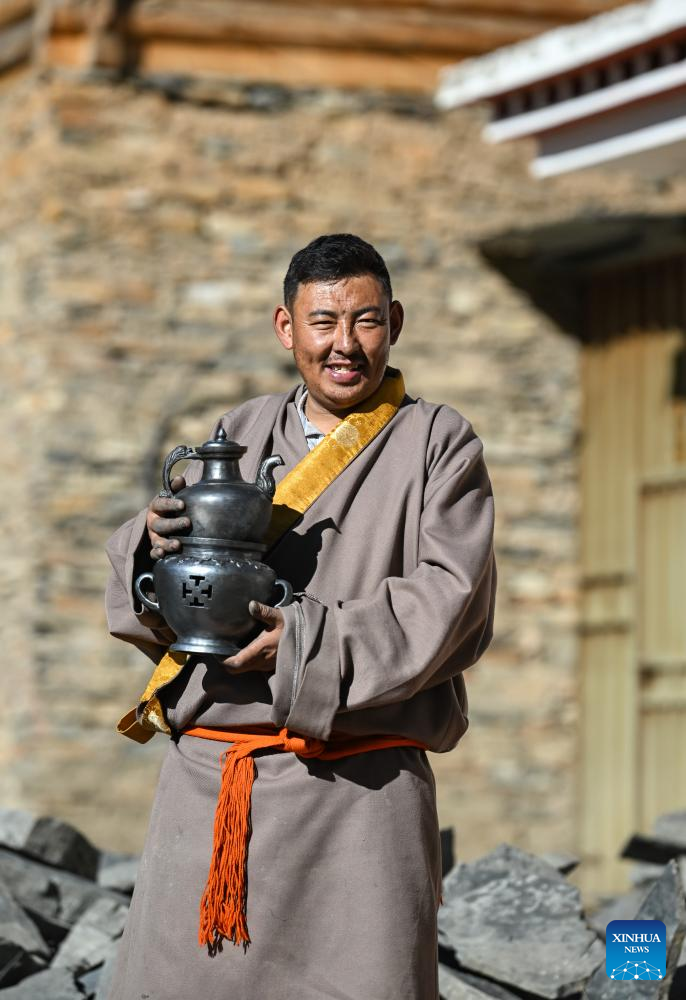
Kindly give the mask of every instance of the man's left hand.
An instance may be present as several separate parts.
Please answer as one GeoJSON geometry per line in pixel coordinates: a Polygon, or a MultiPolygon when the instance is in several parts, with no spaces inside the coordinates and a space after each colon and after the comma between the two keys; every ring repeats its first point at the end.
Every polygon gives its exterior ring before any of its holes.
{"type": "Polygon", "coordinates": [[[265,629],[251,642],[236,654],[222,661],[224,666],[228,668],[231,673],[241,673],[251,671],[271,672],[275,669],[277,652],[279,641],[284,628],[285,620],[281,610],[252,600],[248,607],[249,612],[252,617],[264,623],[265,629]]]}

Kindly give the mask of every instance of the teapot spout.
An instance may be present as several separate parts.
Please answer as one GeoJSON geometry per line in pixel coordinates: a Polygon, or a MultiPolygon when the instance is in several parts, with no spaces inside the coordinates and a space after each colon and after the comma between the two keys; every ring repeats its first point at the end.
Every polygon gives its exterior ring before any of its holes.
{"type": "Polygon", "coordinates": [[[275,493],[276,485],[272,473],[272,469],[285,464],[281,456],[277,455],[273,455],[264,459],[260,466],[255,484],[271,501],[275,493]]]}

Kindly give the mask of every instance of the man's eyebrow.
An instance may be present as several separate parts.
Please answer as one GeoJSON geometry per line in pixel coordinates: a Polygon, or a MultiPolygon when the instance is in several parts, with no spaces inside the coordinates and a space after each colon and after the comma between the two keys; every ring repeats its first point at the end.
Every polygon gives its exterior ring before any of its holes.
{"type": "Polygon", "coordinates": [[[366,313],[371,312],[377,313],[380,316],[382,316],[384,311],[381,307],[373,305],[369,305],[359,309],[354,312],[353,315],[356,318],[366,313]]]}
{"type": "MultiPolygon", "coordinates": [[[[379,316],[383,315],[383,311],[380,307],[373,305],[369,305],[358,309],[352,314],[355,319],[366,313],[373,312],[378,314],[379,316]]],[[[338,314],[333,310],[319,309],[308,312],[308,318],[313,318],[318,316],[322,316],[336,318],[338,314]]]]}

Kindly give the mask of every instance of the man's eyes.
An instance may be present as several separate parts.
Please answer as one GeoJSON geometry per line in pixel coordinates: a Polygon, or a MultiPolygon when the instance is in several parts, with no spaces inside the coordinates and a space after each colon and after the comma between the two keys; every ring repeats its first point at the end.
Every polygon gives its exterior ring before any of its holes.
{"type": "MultiPolygon", "coordinates": [[[[382,326],[384,321],[381,319],[373,317],[363,317],[356,320],[356,325],[368,328],[382,326]]],[[[316,329],[329,329],[337,325],[333,319],[320,319],[312,322],[310,325],[316,329]]]]}

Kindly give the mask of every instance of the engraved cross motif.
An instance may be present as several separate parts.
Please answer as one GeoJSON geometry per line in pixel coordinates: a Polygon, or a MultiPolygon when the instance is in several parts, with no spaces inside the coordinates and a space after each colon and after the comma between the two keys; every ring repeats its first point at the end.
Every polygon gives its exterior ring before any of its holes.
{"type": "Polygon", "coordinates": [[[193,607],[204,607],[209,604],[212,598],[212,583],[206,583],[203,587],[202,583],[207,579],[204,575],[197,575],[189,574],[189,582],[182,582],[182,596],[186,605],[193,607]]]}

